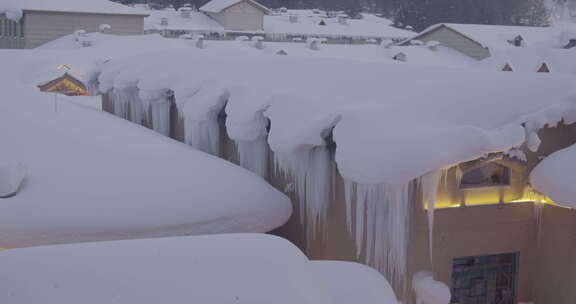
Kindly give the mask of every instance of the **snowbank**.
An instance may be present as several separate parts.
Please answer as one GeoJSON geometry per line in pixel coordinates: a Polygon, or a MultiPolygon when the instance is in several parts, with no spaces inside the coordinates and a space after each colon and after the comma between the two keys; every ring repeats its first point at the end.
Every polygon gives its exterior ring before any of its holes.
{"type": "Polygon", "coordinates": [[[572,146],[554,153],[545,158],[539,165],[535,167],[531,174],[530,179],[532,185],[536,190],[551,198],[557,204],[573,208],[576,208],[576,189],[574,186],[576,183],[576,146],[572,146]]]}
{"type": "Polygon", "coordinates": [[[52,0],[48,1],[44,0],[3,0],[0,4],[0,13],[5,13],[7,17],[15,21],[19,21],[22,16],[24,10],[50,11],[65,12],[90,13],[111,14],[138,15],[146,15],[148,14],[144,11],[136,9],[106,0],[52,0]]]}
{"type": "Polygon", "coordinates": [[[0,280],[2,287],[0,294],[0,303],[23,304],[47,302],[65,304],[80,303],[88,304],[115,303],[199,303],[212,304],[243,303],[328,304],[333,303],[328,292],[302,252],[285,240],[265,235],[226,235],[125,241],[39,247],[3,251],[0,255],[0,280]]]}
{"type": "Polygon", "coordinates": [[[356,263],[325,261],[311,261],[311,269],[320,276],[319,280],[325,283],[332,298],[334,304],[347,304],[351,303],[374,304],[398,304],[397,299],[390,285],[382,275],[373,269],[356,263]]]}
{"type": "Polygon", "coordinates": [[[227,235],[125,241],[53,246],[8,250],[0,253],[0,284],[0,303],[23,304],[46,302],[66,304],[79,303],[89,304],[112,303],[189,303],[222,304],[232,303],[325,304],[355,303],[370,304],[397,304],[396,298],[386,279],[376,271],[360,264],[341,262],[310,262],[300,250],[286,240],[266,235],[235,234],[227,235]]]}
{"type": "Polygon", "coordinates": [[[267,232],[283,224],[292,213],[289,199],[255,175],[232,164],[191,149],[182,144],[108,114],[68,102],[67,97],[39,92],[33,84],[22,83],[27,79],[50,58],[50,52],[32,51],[4,51],[0,64],[5,67],[0,74],[0,79],[4,86],[0,93],[0,140],[2,144],[1,163],[24,163],[29,169],[28,179],[17,196],[0,200],[0,249],[48,244],[136,238],[235,232],[267,232]]]}

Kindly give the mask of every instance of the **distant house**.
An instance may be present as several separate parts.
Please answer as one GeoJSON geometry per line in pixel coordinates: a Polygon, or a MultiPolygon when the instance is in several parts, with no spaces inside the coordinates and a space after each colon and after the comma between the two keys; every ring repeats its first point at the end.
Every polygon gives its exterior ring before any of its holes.
{"type": "Polygon", "coordinates": [[[57,78],[42,84],[38,85],[38,87],[42,92],[46,92],[59,93],[69,96],[87,96],[88,92],[86,86],[79,80],[68,73],[64,73],[63,75],[57,78]]]}
{"type": "Polygon", "coordinates": [[[552,46],[554,37],[553,28],[541,27],[515,26],[483,25],[469,24],[438,24],[428,28],[415,36],[400,43],[400,45],[410,45],[413,41],[417,40],[425,42],[433,41],[437,41],[442,45],[459,51],[474,59],[481,60],[491,56],[492,51],[499,49],[539,45],[548,45],[552,46]]]}
{"type": "Polygon", "coordinates": [[[223,26],[225,30],[238,31],[260,31],[264,29],[264,16],[269,13],[269,9],[261,4],[253,0],[212,0],[200,8],[200,11],[206,14],[223,26]]]}
{"type": "Polygon", "coordinates": [[[145,12],[105,0],[79,0],[75,1],[59,0],[46,1],[42,0],[1,0],[0,5],[0,48],[34,48],[48,42],[73,33],[78,30],[84,30],[88,32],[95,32],[100,30],[100,26],[104,24],[111,25],[109,33],[120,35],[136,35],[144,33],[144,19],[147,15],[145,12]]]}

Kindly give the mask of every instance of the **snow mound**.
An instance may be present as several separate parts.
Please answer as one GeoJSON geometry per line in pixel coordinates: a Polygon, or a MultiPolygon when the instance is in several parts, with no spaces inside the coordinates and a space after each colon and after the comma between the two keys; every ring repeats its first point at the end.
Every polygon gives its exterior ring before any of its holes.
{"type": "Polygon", "coordinates": [[[573,186],[576,184],[576,145],[551,154],[547,157],[538,165],[533,170],[530,177],[531,184],[534,188],[543,194],[549,197],[556,203],[567,207],[576,208],[576,187],[573,186]]]}
{"type": "Polygon", "coordinates": [[[397,300],[393,290],[387,280],[377,271],[369,267],[355,263],[343,262],[321,261],[312,261],[311,264],[313,271],[320,275],[320,281],[325,283],[332,298],[334,304],[348,304],[352,303],[373,304],[398,304],[397,300]]]}
{"type": "Polygon", "coordinates": [[[396,298],[386,279],[376,271],[360,264],[341,262],[312,262],[296,247],[284,239],[267,235],[236,234],[226,235],[123,241],[51,246],[9,250],[0,253],[0,282],[3,288],[0,292],[0,303],[24,304],[45,302],[67,304],[135,303],[150,304],[159,302],[174,303],[235,304],[239,303],[320,304],[360,303],[365,304],[397,304],[396,298]]]}
{"type": "Polygon", "coordinates": [[[51,52],[23,51],[0,57],[0,65],[6,68],[0,74],[0,81],[7,85],[0,93],[0,141],[2,145],[2,161],[17,160],[32,169],[27,178],[26,186],[15,196],[2,201],[0,205],[0,249],[50,244],[185,235],[243,232],[267,232],[285,223],[290,216],[292,207],[288,198],[254,174],[230,163],[197,151],[142,127],[94,109],[69,102],[70,98],[39,92],[35,86],[21,81],[29,78],[40,65],[49,60],[51,52]]]}
{"type": "Polygon", "coordinates": [[[420,271],[413,275],[413,280],[412,284],[417,300],[417,304],[449,304],[451,299],[451,295],[449,287],[445,284],[439,281],[434,280],[433,274],[427,271],[420,271]]]}
{"type": "Polygon", "coordinates": [[[319,304],[332,304],[329,294],[310,267],[307,257],[295,246],[280,238],[264,235],[238,235],[225,235],[124,241],[52,246],[2,251],[0,261],[2,290],[0,294],[0,303],[24,304],[45,302],[67,304],[135,303],[148,304],[162,302],[175,303],[234,304],[238,303],[319,304]]]}

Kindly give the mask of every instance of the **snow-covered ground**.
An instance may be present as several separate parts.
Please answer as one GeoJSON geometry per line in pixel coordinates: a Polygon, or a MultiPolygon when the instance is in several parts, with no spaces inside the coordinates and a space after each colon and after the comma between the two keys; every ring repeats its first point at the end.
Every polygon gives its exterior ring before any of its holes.
{"type": "Polygon", "coordinates": [[[0,140],[2,144],[1,165],[23,164],[27,169],[27,177],[17,196],[0,200],[0,248],[10,248],[49,244],[164,236],[236,232],[267,232],[283,224],[291,214],[290,200],[255,175],[227,162],[199,152],[149,130],[89,107],[69,102],[67,97],[39,92],[33,80],[37,72],[51,68],[64,53],[36,50],[6,50],[0,52],[0,64],[3,68],[0,72],[0,140]]]}
{"type": "Polygon", "coordinates": [[[216,304],[259,303],[341,304],[350,303],[375,304],[397,304],[396,296],[383,276],[363,265],[341,262],[310,262],[300,250],[285,240],[270,236],[237,234],[228,235],[105,242],[91,244],[48,246],[35,248],[17,249],[0,252],[0,302],[13,304],[50,303],[72,304],[131,303],[150,304],[159,302],[175,304],[194,303],[216,304]]]}

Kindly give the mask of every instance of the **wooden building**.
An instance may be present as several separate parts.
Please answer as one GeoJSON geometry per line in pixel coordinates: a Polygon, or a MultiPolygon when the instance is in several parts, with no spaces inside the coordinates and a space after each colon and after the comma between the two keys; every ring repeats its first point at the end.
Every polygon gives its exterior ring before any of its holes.
{"type": "Polygon", "coordinates": [[[66,72],[61,76],[57,78],[45,83],[37,86],[42,92],[60,93],[69,96],[89,96],[86,86],[79,80],[66,72]]]}
{"type": "Polygon", "coordinates": [[[234,31],[260,31],[264,30],[264,16],[270,11],[266,7],[254,0],[212,0],[200,8],[200,10],[223,26],[225,30],[234,31]]]}
{"type": "Polygon", "coordinates": [[[53,0],[49,1],[37,0],[3,0],[0,4],[0,49],[5,48],[15,49],[22,48],[35,48],[45,43],[73,33],[78,30],[84,30],[88,32],[98,32],[101,25],[110,25],[109,33],[119,35],[138,35],[144,33],[144,19],[147,15],[145,12],[105,0],[81,0],[75,1],[53,0]],[[18,9],[13,11],[3,10],[4,1],[9,2],[7,7],[18,9]]]}

